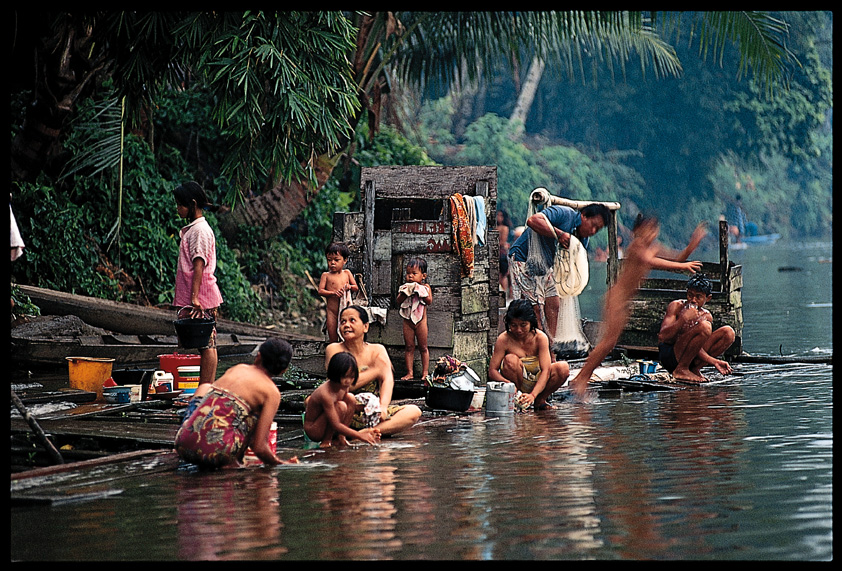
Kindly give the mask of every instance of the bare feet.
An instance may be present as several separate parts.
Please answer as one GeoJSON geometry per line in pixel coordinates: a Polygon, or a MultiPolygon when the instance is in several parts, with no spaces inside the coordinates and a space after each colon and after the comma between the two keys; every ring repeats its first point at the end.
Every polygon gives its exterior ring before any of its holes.
{"type": "Polygon", "coordinates": [[[585,378],[580,378],[582,375],[578,375],[569,382],[569,386],[573,394],[577,400],[582,400],[586,393],[587,389],[588,380],[585,378]]]}
{"type": "Polygon", "coordinates": [[[408,374],[400,378],[402,379],[399,380],[406,381],[413,380],[414,378],[414,377],[412,373],[408,373],[408,374]]]}
{"type": "Polygon", "coordinates": [[[380,442],[381,438],[381,433],[379,428],[375,427],[369,427],[363,429],[359,431],[363,438],[361,440],[365,443],[375,445],[380,442]]]}
{"type": "Polygon", "coordinates": [[[538,411],[557,408],[555,406],[545,401],[535,401],[534,406],[534,410],[538,411]]]}
{"type": "Polygon", "coordinates": [[[702,383],[708,381],[705,377],[700,374],[694,373],[687,369],[681,369],[677,368],[673,371],[672,376],[677,380],[695,383],[702,383]]]}

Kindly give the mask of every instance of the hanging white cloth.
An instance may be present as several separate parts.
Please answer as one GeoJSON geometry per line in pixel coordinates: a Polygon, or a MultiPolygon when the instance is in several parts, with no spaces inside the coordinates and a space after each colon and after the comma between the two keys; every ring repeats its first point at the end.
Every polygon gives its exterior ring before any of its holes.
{"type": "Polygon", "coordinates": [[[10,203],[10,232],[11,254],[11,261],[14,261],[22,255],[25,245],[19,230],[10,203]]]}

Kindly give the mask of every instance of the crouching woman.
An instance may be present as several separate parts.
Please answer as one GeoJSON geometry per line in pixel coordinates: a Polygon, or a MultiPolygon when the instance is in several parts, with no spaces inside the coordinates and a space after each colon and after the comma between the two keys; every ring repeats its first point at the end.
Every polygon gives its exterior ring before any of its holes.
{"type": "Polygon", "coordinates": [[[287,461],[279,459],[269,446],[268,439],[270,429],[281,400],[280,392],[271,377],[283,374],[291,361],[292,349],[288,342],[278,338],[270,338],[261,345],[253,364],[239,364],[232,367],[213,383],[200,386],[189,405],[185,419],[176,436],[175,449],[182,460],[205,468],[236,467],[240,465],[248,447],[268,466],[285,463],[297,463],[297,457],[287,461]]]}

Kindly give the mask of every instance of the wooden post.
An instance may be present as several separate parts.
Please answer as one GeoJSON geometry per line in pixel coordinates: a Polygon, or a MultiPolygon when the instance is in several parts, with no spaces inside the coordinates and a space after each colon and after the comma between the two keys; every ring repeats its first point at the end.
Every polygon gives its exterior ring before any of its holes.
{"type": "Polygon", "coordinates": [[[55,447],[41,428],[34,417],[30,413],[13,389],[11,391],[11,399],[14,404],[49,454],[55,464],[64,464],[64,460],[60,453],[55,447]]]}
{"type": "Polygon", "coordinates": [[[727,295],[730,293],[730,276],[728,254],[729,237],[727,220],[726,221],[719,221],[719,242],[720,264],[720,278],[721,292],[727,295]]]}
{"type": "Polygon", "coordinates": [[[373,276],[374,219],[375,205],[375,184],[373,180],[369,180],[364,183],[363,189],[364,191],[363,201],[365,232],[364,249],[365,247],[364,264],[364,282],[373,285],[372,275],[373,276]]]}
{"type": "Polygon", "coordinates": [[[607,272],[607,282],[609,289],[616,281],[619,269],[618,262],[617,223],[616,210],[609,210],[609,223],[607,228],[608,236],[608,249],[607,272]]]}

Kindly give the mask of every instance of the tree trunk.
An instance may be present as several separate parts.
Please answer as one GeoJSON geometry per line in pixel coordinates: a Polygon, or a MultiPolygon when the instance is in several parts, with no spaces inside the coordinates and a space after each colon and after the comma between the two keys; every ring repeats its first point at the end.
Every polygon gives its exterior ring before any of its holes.
{"type": "MultiPolygon", "coordinates": [[[[37,80],[33,88],[34,92],[33,103],[27,108],[24,123],[21,130],[11,143],[11,181],[32,181],[49,163],[57,151],[56,147],[66,122],[73,110],[76,102],[89,86],[90,82],[104,67],[102,60],[88,58],[85,54],[90,53],[91,27],[80,24],[69,16],[63,21],[61,30],[52,37],[50,44],[38,50],[32,42],[24,42],[19,54],[25,57],[34,56],[37,80]],[[30,49],[36,50],[32,54],[26,53],[30,49]]],[[[23,33],[31,32],[30,23],[21,22],[23,33]]]]}
{"type": "Polygon", "coordinates": [[[297,181],[290,184],[279,183],[259,196],[251,199],[229,211],[218,215],[220,231],[226,239],[232,238],[241,224],[261,228],[262,239],[271,239],[280,234],[316,196],[319,190],[329,178],[341,154],[334,157],[323,155],[318,158],[315,169],[317,182],[317,186],[314,190],[304,181],[297,181]]]}
{"type": "Polygon", "coordinates": [[[523,134],[526,119],[532,104],[545,67],[544,62],[536,57],[532,62],[527,77],[521,90],[515,107],[510,118],[510,123],[514,126],[516,135],[523,134]]]}

